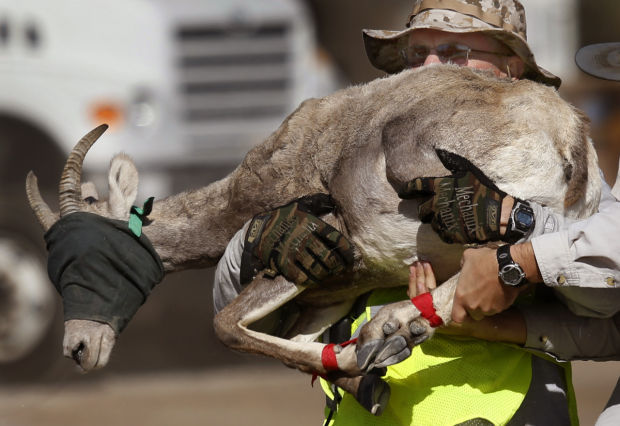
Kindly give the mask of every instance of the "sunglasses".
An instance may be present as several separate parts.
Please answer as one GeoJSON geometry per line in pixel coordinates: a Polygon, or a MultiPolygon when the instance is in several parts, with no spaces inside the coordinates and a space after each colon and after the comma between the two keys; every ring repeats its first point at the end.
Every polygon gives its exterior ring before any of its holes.
{"type": "Polygon", "coordinates": [[[465,65],[469,59],[470,53],[480,53],[497,55],[502,56],[512,56],[512,53],[507,53],[479,50],[473,49],[466,45],[454,43],[446,43],[433,48],[422,45],[412,45],[402,49],[400,52],[403,60],[408,67],[417,67],[423,65],[429,55],[433,50],[441,62],[446,62],[461,65],[465,65]]]}

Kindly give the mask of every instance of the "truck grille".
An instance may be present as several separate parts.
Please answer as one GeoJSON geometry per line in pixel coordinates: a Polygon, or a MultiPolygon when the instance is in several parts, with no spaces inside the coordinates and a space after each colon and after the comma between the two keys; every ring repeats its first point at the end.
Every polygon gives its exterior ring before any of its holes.
{"type": "Polygon", "coordinates": [[[276,22],[254,26],[219,26],[195,25],[178,28],[176,34],[179,55],[178,60],[183,119],[192,127],[203,127],[212,125],[220,128],[244,121],[267,121],[271,123],[281,120],[289,107],[289,89],[291,85],[291,71],[290,67],[291,45],[289,24],[276,22]]]}

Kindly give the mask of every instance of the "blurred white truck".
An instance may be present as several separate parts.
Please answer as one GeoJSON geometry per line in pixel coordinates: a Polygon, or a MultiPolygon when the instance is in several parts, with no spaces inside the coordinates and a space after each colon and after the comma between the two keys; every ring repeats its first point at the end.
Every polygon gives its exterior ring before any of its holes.
{"type": "Polygon", "coordinates": [[[133,157],[141,172],[141,194],[159,196],[170,193],[177,172],[192,167],[229,166],[238,163],[248,149],[269,134],[303,99],[333,91],[339,84],[332,67],[316,47],[312,19],[300,0],[0,0],[0,257],[13,260],[0,263],[0,361],[14,360],[31,350],[49,323],[51,294],[44,267],[41,232],[27,208],[23,189],[26,172],[33,168],[48,200],[52,200],[64,158],[83,133],[105,121],[112,127],[88,154],[84,170],[98,182],[113,154],[122,150],[133,157]],[[16,261],[20,260],[32,274],[17,273],[16,261]],[[39,326],[18,327],[26,317],[39,326]]]}

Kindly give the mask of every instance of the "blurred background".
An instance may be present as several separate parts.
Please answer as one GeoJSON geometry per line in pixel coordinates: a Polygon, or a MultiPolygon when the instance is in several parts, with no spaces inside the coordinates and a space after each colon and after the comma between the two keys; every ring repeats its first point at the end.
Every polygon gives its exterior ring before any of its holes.
{"type": "MultiPolygon", "coordinates": [[[[325,400],[319,389],[310,387],[310,378],[269,360],[230,352],[213,336],[211,297],[212,270],[189,271],[170,276],[157,288],[122,335],[107,369],[83,376],[61,355],[62,317],[59,300],[46,276],[42,233],[27,205],[23,188],[26,171],[34,169],[46,198],[52,205],[65,156],[82,134],[104,121],[112,127],[88,155],[85,166],[88,175],[105,194],[105,171],[113,154],[122,150],[133,156],[141,174],[139,202],[149,196],[162,197],[181,190],[206,185],[231,171],[249,148],[263,139],[306,97],[321,96],[346,85],[365,82],[382,75],[367,62],[361,36],[362,28],[403,29],[412,4],[407,0],[87,0],[0,0],[0,426],[102,424],[187,425],[287,424],[319,425],[325,400]],[[15,302],[25,307],[22,314],[11,311],[15,302]]],[[[527,12],[529,40],[539,64],[563,78],[562,95],[589,114],[601,166],[609,183],[615,182],[620,146],[620,84],[601,81],[581,73],[574,64],[575,50],[586,44],[620,40],[620,3],[616,0],[522,0],[527,12]]],[[[582,424],[593,424],[620,372],[620,363],[574,362],[574,376],[582,424]]]]}

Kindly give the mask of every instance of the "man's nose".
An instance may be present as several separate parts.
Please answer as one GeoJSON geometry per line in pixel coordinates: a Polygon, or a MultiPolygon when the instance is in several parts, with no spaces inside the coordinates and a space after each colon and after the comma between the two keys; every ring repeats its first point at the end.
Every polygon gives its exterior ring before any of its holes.
{"type": "Polygon", "coordinates": [[[424,64],[422,65],[427,65],[441,62],[440,58],[434,53],[430,53],[426,58],[424,64]]]}

